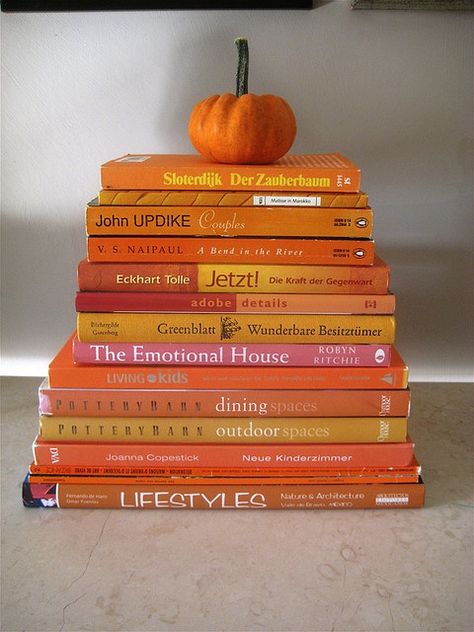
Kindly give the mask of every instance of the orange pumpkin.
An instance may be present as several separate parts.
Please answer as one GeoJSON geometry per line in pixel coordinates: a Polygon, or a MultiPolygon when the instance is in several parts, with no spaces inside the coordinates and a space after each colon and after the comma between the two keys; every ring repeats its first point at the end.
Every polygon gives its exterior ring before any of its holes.
{"type": "Polygon", "coordinates": [[[236,95],[228,93],[210,96],[197,104],[192,111],[189,122],[189,135],[194,148],[207,158],[217,162],[239,164],[263,164],[273,162],[287,153],[293,143],[296,133],[296,121],[292,109],[283,98],[269,94],[259,95],[248,93],[248,41],[239,37],[235,42],[239,52],[236,95]]]}

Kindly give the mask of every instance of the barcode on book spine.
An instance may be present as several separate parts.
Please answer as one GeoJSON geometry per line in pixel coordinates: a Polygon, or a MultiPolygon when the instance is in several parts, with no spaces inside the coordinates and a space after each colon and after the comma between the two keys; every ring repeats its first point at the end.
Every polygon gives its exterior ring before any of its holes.
{"type": "Polygon", "coordinates": [[[395,504],[399,505],[404,504],[408,504],[409,500],[408,496],[387,497],[383,496],[385,497],[376,497],[376,505],[380,505],[395,504]]]}

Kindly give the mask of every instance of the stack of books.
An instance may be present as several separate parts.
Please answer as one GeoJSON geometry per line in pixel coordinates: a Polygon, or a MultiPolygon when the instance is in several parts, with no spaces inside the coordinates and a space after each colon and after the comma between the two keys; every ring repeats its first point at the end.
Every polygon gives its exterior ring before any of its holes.
{"type": "Polygon", "coordinates": [[[232,165],[209,163],[199,156],[159,155],[126,155],[101,166],[101,192],[86,208],[87,258],[78,264],[77,328],[50,364],[48,378],[39,389],[40,429],[33,445],[34,460],[22,487],[25,506],[152,508],[406,508],[423,506],[424,487],[408,430],[410,396],[407,367],[395,348],[395,297],[390,291],[390,267],[376,255],[373,237],[373,213],[366,194],[360,191],[360,170],[341,154],[289,155],[272,165],[232,165]]]}

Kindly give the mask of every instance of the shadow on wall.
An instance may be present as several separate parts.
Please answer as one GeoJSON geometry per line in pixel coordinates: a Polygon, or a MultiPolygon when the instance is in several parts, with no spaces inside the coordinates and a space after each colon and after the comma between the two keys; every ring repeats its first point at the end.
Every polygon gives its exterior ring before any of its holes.
{"type": "Polygon", "coordinates": [[[171,50],[167,65],[171,71],[166,73],[167,84],[163,85],[163,94],[170,96],[161,102],[162,109],[158,114],[156,122],[157,133],[165,145],[176,146],[176,138],[182,138],[185,144],[183,152],[196,153],[188,137],[187,126],[192,109],[196,103],[210,95],[234,91],[237,52],[233,40],[235,36],[230,31],[220,30],[212,31],[212,49],[220,52],[219,56],[211,56],[209,40],[198,36],[195,29],[189,28],[188,32],[180,37],[171,50]]]}
{"type": "Polygon", "coordinates": [[[472,253],[467,249],[461,250],[453,246],[394,246],[379,248],[379,255],[391,266],[391,291],[396,294],[397,345],[409,367],[416,373],[435,377],[440,381],[444,374],[449,381],[451,375],[464,375],[466,380],[472,374],[474,341],[472,327],[473,314],[472,253]]]}
{"type": "Polygon", "coordinates": [[[59,208],[55,211],[50,210],[47,219],[42,221],[39,211],[34,221],[25,223],[13,216],[5,217],[3,224],[2,273],[2,360],[7,364],[8,357],[14,359],[52,357],[75,327],[75,316],[74,297],[76,290],[76,267],[80,259],[85,257],[86,247],[83,215],[78,214],[77,220],[70,224],[62,221],[54,222],[53,217],[60,218],[64,216],[59,208]]]}

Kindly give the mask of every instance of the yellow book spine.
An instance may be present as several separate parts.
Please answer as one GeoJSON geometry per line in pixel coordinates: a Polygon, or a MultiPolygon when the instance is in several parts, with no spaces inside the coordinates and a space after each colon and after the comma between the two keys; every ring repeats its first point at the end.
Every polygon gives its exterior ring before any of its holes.
{"type": "Polygon", "coordinates": [[[395,339],[395,317],[391,315],[331,315],[279,314],[167,313],[97,313],[79,312],[77,316],[77,333],[80,341],[92,343],[129,342],[175,342],[266,343],[303,343],[392,344],[395,339]]]}
{"type": "Polygon", "coordinates": [[[184,443],[381,443],[402,442],[406,440],[407,432],[407,419],[403,417],[380,417],[278,418],[259,419],[227,418],[121,418],[40,416],[40,436],[47,441],[131,442],[184,443]]]}
{"type": "Polygon", "coordinates": [[[279,192],[272,193],[257,191],[253,192],[237,191],[175,191],[157,190],[153,191],[135,190],[126,191],[116,190],[101,190],[98,194],[98,201],[99,205],[162,206],[284,206],[289,206],[288,200],[293,201],[292,206],[300,205],[326,208],[330,207],[343,208],[366,208],[368,204],[368,195],[362,192],[354,193],[331,193],[315,192],[283,194],[279,192]]]}

